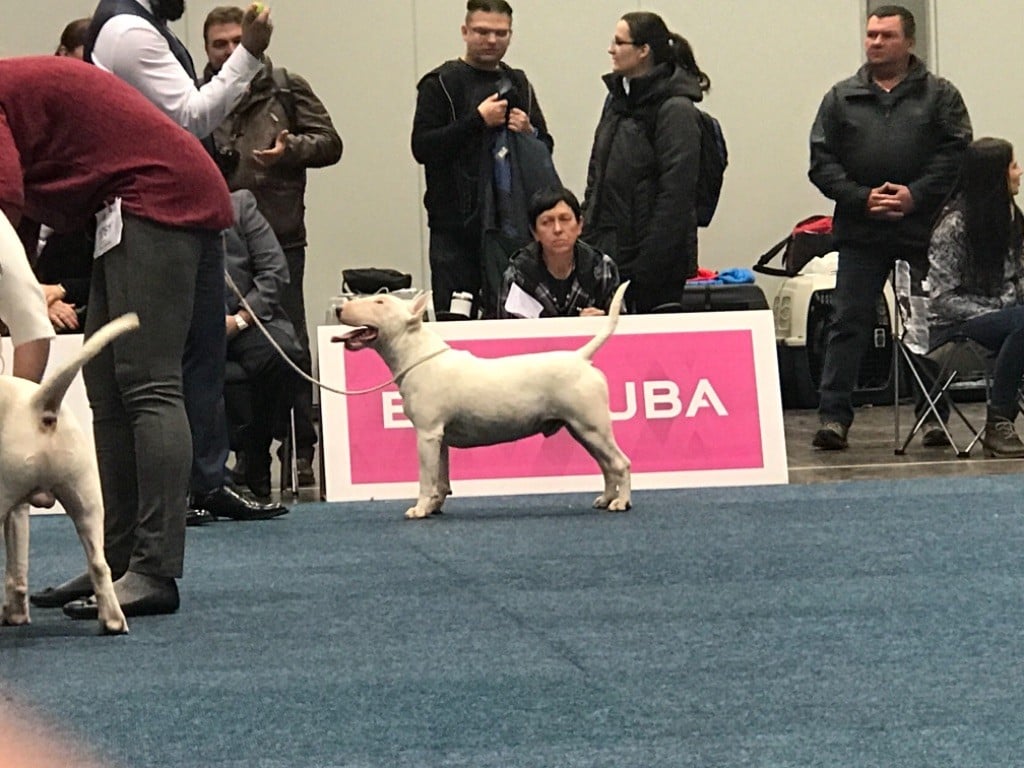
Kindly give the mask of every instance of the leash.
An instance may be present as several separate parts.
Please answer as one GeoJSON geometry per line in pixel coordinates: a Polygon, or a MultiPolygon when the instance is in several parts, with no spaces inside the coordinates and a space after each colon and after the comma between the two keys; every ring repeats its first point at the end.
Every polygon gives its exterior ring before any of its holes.
{"type": "MultiPolygon", "coordinates": [[[[360,390],[350,390],[338,389],[325,384],[302,371],[288,356],[268,332],[225,268],[224,275],[226,283],[238,298],[242,306],[251,316],[255,325],[270,343],[275,351],[288,365],[295,372],[306,381],[321,389],[345,396],[356,396],[368,394],[381,390],[393,384],[398,384],[402,378],[415,368],[451,349],[446,347],[431,353],[409,365],[384,383],[360,390]]],[[[332,342],[342,341],[342,337],[333,337],[332,342]]]]}

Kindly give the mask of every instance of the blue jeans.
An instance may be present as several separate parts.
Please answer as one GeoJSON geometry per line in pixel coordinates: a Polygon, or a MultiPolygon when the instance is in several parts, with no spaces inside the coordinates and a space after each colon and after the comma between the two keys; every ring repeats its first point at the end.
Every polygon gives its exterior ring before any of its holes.
{"type": "Polygon", "coordinates": [[[958,336],[972,339],[993,352],[996,356],[989,399],[989,408],[993,415],[1013,420],[1017,411],[1017,393],[1024,377],[1024,305],[1017,305],[979,315],[951,328],[938,331],[932,335],[932,346],[958,336]]]}

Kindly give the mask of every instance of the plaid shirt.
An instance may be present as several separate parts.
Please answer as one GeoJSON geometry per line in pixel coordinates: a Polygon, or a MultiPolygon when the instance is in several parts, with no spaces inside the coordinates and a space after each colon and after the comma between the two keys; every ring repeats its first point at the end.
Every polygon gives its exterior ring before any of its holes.
{"type": "Polygon", "coordinates": [[[511,258],[503,279],[498,302],[497,315],[501,319],[522,317],[507,310],[505,306],[513,283],[541,304],[540,317],[577,316],[583,308],[597,307],[607,312],[614,293],[620,282],[617,267],[611,258],[578,240],[575,246],[575,265],[571,278],[571,284],[565,304],[561,306],[552,288],[554,279],[547,270],[541,257],[539,243],[535,242],[517,251],[511,258]]]}

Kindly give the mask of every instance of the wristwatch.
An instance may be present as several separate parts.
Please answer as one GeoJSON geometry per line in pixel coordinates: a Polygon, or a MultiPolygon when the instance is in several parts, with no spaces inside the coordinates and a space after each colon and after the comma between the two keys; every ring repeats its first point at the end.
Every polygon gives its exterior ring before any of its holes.
{"type": "Polygon", "coordinates": [[[238,331],[244,331],[249,325],[245,320],[241,313],[233,315],[234,320],[236,324],[238,331]]]}

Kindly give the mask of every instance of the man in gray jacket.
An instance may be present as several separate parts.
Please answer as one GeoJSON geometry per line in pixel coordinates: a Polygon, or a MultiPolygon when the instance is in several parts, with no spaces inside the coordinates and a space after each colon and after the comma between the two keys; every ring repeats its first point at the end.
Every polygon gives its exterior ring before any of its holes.
{"type": "Polygon", "coordinates": [[[931,221],[955,182],[964,150],[972,139],[970,120],[961,95],[951,83],[928,72],[923,62],[914,56],[915,19],[907,9],[896,5],[875,8],[867,20],[866,62],[854,76],[838,83],[824,96],[811,132],[810,179],[825,196],[835,201],[834,234],[840,258],[833,300],[834,313],[821,376],[819,414],[821,426],[813,438],[813,446],[826,450],[844,450],[853,416],[851,397],[874,323],[876,301],[897,258],[908,261],[919,276],[925,273],[931,221]]]}

